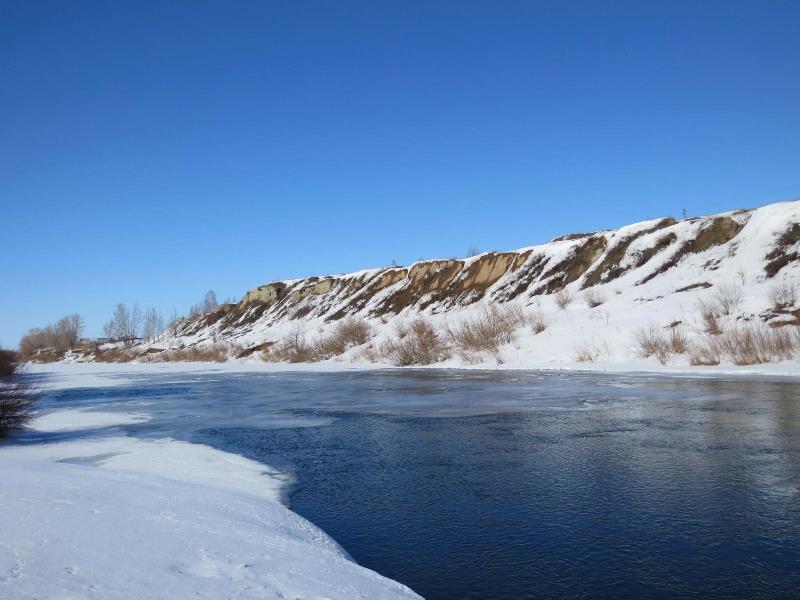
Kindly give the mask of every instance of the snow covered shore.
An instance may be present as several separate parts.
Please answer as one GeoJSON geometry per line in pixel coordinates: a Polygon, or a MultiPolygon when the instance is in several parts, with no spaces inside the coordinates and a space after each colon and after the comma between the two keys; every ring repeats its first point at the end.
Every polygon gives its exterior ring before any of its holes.
{"type": "MultiPolygon", "coordinates": [[[[307,372],[321,372],[363,371],[398,368],[391,365],[378,363],[350,362],[335,360],[313,363],[271,363],[253,359],[238,360],[232,359],[224,363],[206,362],[153,363],[67,363],[27,364],[26,369],[33,374],[46,374],[47,378],[42,384],[45,389],[56,388],[60,389],[120,385],[128,384],[134,376],[143,375],[202,373],[258,373],[298,371],[307,372]]],[[[745,366],[727,364],[712,366],[692,366],[685,362],[661,365],[654,359],[645,359],[633,357],[612,361],[590,363],[560,362],[553,360],[527,360],[510,358],[501,366],[496,363],[465,364],[455,358],[439,364],[413,368],[436,369],[492,370],[531,370],[673,375],[705,377],[710,376],[759,376],[800,377],[800,364],[797,360],[745,366]]]]}
{"type": "MultiPolygon", "coordinates": [[[[116,426],[148,419],[147,415],[94,412],[72,409],[45,414],[32,424],[36,432],[23,443],[4,445],[0,449],[0,597],[19,599],[48,598],[92,599],[271,598],[390,599],[420,598],[409,589],[356,564],[328,535],[279,503],[287,476],[260,463],[204,446],[167,439],[143,440],[127,436],[116,426]]],[[[85,382],[98,384],[101,375],[85,382]]],[[[77,376],[64,383],[77,385],[77,376]]]]}

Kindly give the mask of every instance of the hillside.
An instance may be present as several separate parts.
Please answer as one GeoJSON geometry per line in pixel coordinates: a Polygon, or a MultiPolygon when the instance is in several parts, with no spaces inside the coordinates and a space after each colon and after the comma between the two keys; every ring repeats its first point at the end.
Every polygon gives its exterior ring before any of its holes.
{"type": "Polygon", "coordinates": [[[744,360],[723,348],[727,336],[743,334],[778,335],[789,341],[765,342],[800,346],[797,333],[800,322],[800,200],[679,221],[666,217],[605,231],[564,235],[547,243],[507,252],[489,252],[465,259],[424,260],[405,267],[374,268],[353,273],[270,282],[249,290],[238,304],[226,304],[211,314],[179,321],[155,342],[136,346],[123,356],[136,360],[181,360],[224,355],[249,360],[288,361],[327,360],[402,364],[495,365],[514,367],[557,367],[584,364],[656,366],[664,364],[772,362],[791,358],[792,350],[771,349],[769,360],[744,360]],[[410,351],[431,350],[421,361],[400,353],[402,344],[415,346],[410,351]],[[655,338],[655,350],[647,358],[646,336],[655,338]]]}

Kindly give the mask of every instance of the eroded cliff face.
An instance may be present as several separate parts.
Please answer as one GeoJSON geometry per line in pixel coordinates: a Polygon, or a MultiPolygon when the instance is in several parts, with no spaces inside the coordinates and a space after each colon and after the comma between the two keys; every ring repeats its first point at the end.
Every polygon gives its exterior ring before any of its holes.
{"type": "Polygon", "coordinates": [[[668,217],[627,226],[614,230],[561,236],[548,243],[510,252],[489,252],[471,258],[421,261],[406,267],[388,267],[335,276],[309,277],[295,280],[271,282],[248,291],[237,305],[229,305],[206,317],[178,322],[172,338],[197,343],[204,340],[233,341],[244,337],[249,345],[275,340],[271,330],[293,323],[330,323],[352,315],[389,324],[395,318],[417,314],[434,315],[460,310],[478,303],[531,303],[566,287],[578,291],[597,286],[616,286],[614,291],[645,289],[667,276],[693,271],[682,278],[698,280],[704,271],[713,272],[725,261],[739,261],[740,241],[754,214],[759,214],[758,228],[752,228],[749,245],[760,244],[759,272],[754,276],[769,279],[800,261],[800,225],[794,222],[798,202],[679,221],[668,217]],[[770,207],[783,207],[781,216],[770,218],[770,207]],[[774,223],[771,229],[763,222],[774,223]]]}

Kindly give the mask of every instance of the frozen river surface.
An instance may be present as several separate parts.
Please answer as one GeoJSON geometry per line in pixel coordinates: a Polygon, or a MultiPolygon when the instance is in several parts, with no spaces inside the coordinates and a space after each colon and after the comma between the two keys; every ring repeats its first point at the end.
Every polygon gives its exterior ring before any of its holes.
{"type": "Polygon", "coordinates": [[[128,377],[123,385],[51,391],[43,398],[42,409],[82,407],[149,415],[152,419],[123,426],[131,436],[200,442],[277,467],[293,474],[286,492],[290,508],[323,528],[362,565],[407,585],[426,598],[796,598],[800,584],[800,384],[795,380],[757,380],[518,372],[378,371],[338,373],[177,373],[128,377]]]}

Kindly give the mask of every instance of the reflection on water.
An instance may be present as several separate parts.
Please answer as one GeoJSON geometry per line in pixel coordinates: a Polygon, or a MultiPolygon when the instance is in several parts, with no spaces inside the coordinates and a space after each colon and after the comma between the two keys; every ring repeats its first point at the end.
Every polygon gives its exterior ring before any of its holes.
{"type": "Polygon", "coordinates": [[[65,391],[47,396],[48,406],[103,406],[151,413],[153,421],[125,428],[137,436],[167,435],[206,443],[296,471],[298,483],[291,496],[292,508],[329,532],[360,563],[407,584],[427,598],[646,598],[795,598],[800,587],[800,384],[787,382],[574,374],[393,371],[368,373],[183,376],[181,383],[154,377],[125,388],[65,391]]]}

